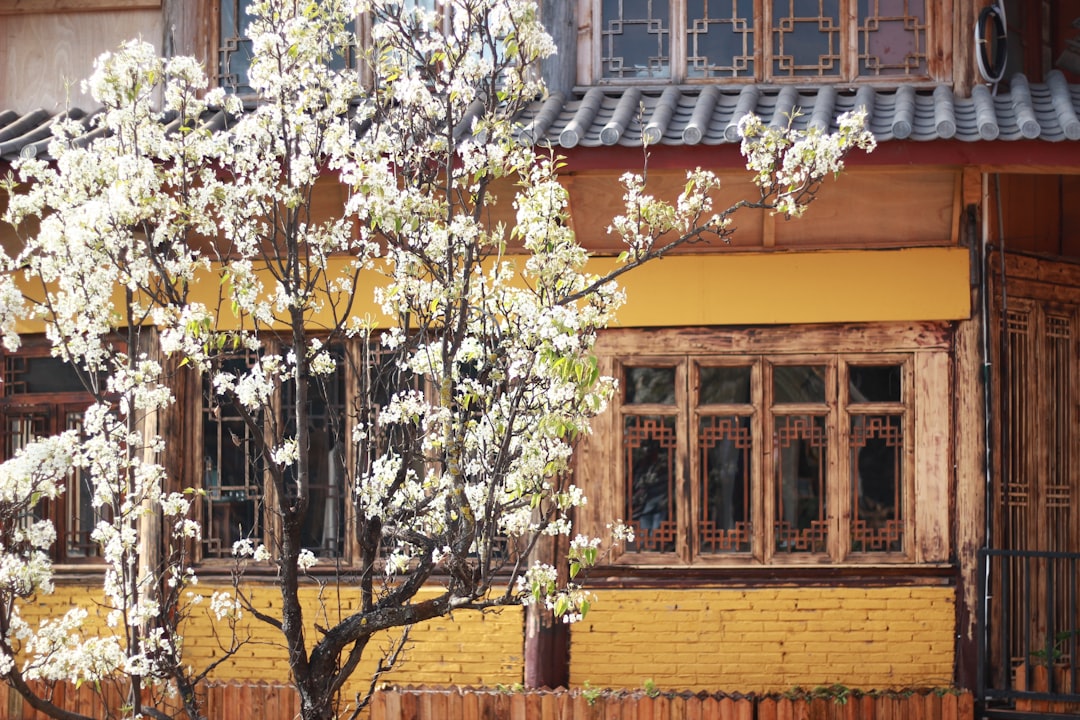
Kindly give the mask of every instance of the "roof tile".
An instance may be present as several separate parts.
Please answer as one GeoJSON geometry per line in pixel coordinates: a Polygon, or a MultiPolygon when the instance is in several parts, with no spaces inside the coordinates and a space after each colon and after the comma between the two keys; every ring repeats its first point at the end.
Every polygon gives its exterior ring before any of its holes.
{"type": "MultiPolygon", "coordinates": [[[[798,127],[835,128],[839,115],[860,106],[867,107],[869,127],[879,141],[906,139],[917,141],[957,139],[965,142],[1030,140],[1059,141],[1080,140],[1080,85],[1069,85],[1061,72],[1051,70],[1044,83],[1030,83],[1024,75],[1013,76],[1008,91],[995,95],[985,86],[976,86],[968,98],[956,94],[946,85],[922,89],[907,85],[887,87],[831,85],[810,86],[718,85],[653,88],[590,87],[569,97],[557,93],[528,107],[521,115],[521,141],[562,147],[641,146],[644,141],[651,145],[719,145],[739,142],[737,123],[747,112],[754,112],[767,124],[780,127],[791,121],[798,127]]],[[[85,144],[105,131],[92,128],[93,117],[74,109],[64,116],[39,110],[23,114],[0,110],[0,159],[45,155],[52,135],[52,126],[66,116],[79,120],[88,131],[75,142],[85,144]]],[[[224,113],[210,113],[203,119],[204,127],[217,131],[227,124],[224,113]]],[[[472,108],[468,121],[455,130],[456,136],[467,132],[476,113],[472,108]]]]}

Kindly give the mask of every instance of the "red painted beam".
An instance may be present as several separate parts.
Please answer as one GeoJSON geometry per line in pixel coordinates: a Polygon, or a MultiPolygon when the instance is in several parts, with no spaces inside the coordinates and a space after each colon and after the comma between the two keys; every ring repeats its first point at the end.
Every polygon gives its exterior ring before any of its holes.
{"type": "MultiPolygon", "coordinates": [[[[965,142],[960,140],[914,141],[883,141],[870,155],[856,151],[849,156],[848,165],[857,167],[921,165],[952,166],[1026,166],[1058,169],[1061,173],[1073,169],[1080,174],[1080,142],[1051,142],[1034,140],[965,142]]],[[[656,145],[648,148],[648,168],[668,170],[699,167],[723,169],[744,167],[745,163],[736,144],[718,145],[656,145]]],[[[569,161],[566,170],[570,172],[597,170],[638,170],[644,165],[645,153],[642,148],[612,146],[608,147],[580,147],[556,150],[569,161]]]]}

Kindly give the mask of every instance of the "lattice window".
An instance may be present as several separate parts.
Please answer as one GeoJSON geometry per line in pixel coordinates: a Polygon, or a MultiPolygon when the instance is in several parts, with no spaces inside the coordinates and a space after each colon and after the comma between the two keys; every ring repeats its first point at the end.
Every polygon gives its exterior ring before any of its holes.
{"type": "MultiPolygon", "coordinates": [[[[214,393],[209,372],[203,379],[203,405],[202,409],[204,516],[203,546],[204,556],[211,558],[231,557],[234,542],[247,538],[261,543],[263,535],[263,472],[262,441],[254,435],[261,426],[261,418],[257,417],[249,425],[242,410],[214,393]]],[[[258,354],[250,352],[242,352],[221,361],[221,370],[240,378],[258,361],[258,354]]]]}
{"type": "MultiPolygon", "coordinates": [[[[250,95],[253,91],[248,82],[248,75],[251,65],[253,48],[249,30],[251,22],[249,10],[253,0],[218,0],[217,67],[217,82],[219,86],[239,95],[250,95]]],[[[342,47],[332,58],[330,65],[333,69],[357,68],[357,47],[342,47]]],[[[407,5],[418,4],[425,7],[429,7],[434,0],[411,0],[407,5]]]]}
{"type": "Polygon", "coordinates": [[[755,20],[752,0],[687,0],[686,47],[686,75],[692,78],[754,77],[756,71],[755,54],[755,20]]]}
{"type": "Polygon", "coordinates": [[[626,500],[625,513],[635,530],[636,538],[630,549],[639,552],[674,552],[677,529],[676,487],[678,447],[677,416],[677,373],[674,367],[632,367],[626,369],[624,388],[624,417],[622,433],[623,457],[623,472],[626,482],[624,493],[626,500]]]}
{"type": "MultiPolygon", "coordinates": [[[[3,436],[2,449],[4,458],[10,458],[20,449],[35,439],[58,434],[68,430],[81,430],[84,411],[94,399],[85,389],[80,375],[72,366],[60,359],[50,356],[45,348],[32,348],[3,358],[3,400],[0,409],[3,436]]],[[[56,499],[43,502],[39,507],[40,516],[51,519],[58,533],[52,551],[53,558],[60,562],[73,562],[100,557],[100,549],[90,536],[102,515],[92,504],[93,490],[85,473],[73,469],[68,475],[64,492],[56,499]]]]}
{"type": "Polygon", "coordinates": [[[928,75],[928,58],[927,43],[928,27],[925,0],[859,0],[859,63],[858,74],[868,76],[909,76],[922,77],[928,75]]]}
{"type": "Polygon", "coordinates": [[[905,443],[907,412],[904,404],[902,381],[904,370],[901,364],[857,365],[848,367],[848,409],[849,421],[848,448],[852,495],[851,548],[853,552],[899,552],[903,550],[905,521],[904,510],[905,443]]]}
{"type": "Polygon", "coordinates": [[[752,517],[750,512],[751,492],[751,454],[753,447],[749,416],[706,416],[701,419],[698,431],[698,440],[701,456],[701,494],[697,529],[700,552],[750,552],[752,517]]]}
{"type": "Polygon", "coordinates": [[[868,356],[823,354],[792,356],[696,356],[637,358],[620,369],[622,396],[617,406],[622,500],[621,514],[631,519],[637,536],[623,557],[658,563],[665,554],[684,561],[765,562],[906,560],[911,554],[913,420],[911,355],[903,354],[868,356]]]}
{"type": "Polygon", "coordinates": [[[838,0],[819,0],[812,2],[805,0],[773,0],[772,6],[773,12],[771,27],[771,71],[774,77],[807,77],[830,78],[839,77],[841,69],[840,4],[838,0]]]}
{"type": "Polygon", "coordinates": [[[774,531],[774,546],[777,552],[808,552],[823,553],[827,550],[829,520],[826,513],[827,441],[824,416],[798,415],[775,417],[773,439],[775,508],[774,531]]]}
{"type": "MultiPolygon", "coordinates": [[[[346,448],[346,361],[344,348],[335,344],[328,349],[329,355],[335,362],[335,370],[331,374],[314,377],[308,387],[308,500],[307,511],[301,531],[301,542],[303,547],[322,557],[343,557],[345,548],[346,534],[346,500],[348,492],[345,486],[346,448]]],[[[289,382],[282,387],[283,429],[286,437],[296,436],[295,418],[289,410],[295,403],[295,383],[289,382]]],[[[297,487],[295,467],[291,467],[286,475],[285,487],[293,491],[297,487]]]]}
{"type": "Polygon", "coordinates": [[[603,58],[605,76],[619,78],[669,78],[671,70],[671,16],[669,3],[665,0],[603,0],[604,25],[601,34],[604,49],[603,58]]]}
{"type": "Polygon", "coordinates": [[[840,80],[867,77],[930,79],[929,52],[930,31],[926,0],[704,0],[593,0],[600,28],[593,42],[600,78],[612,81],[671,79],[678,82],[724,78],[744,80],[840,80]]]}

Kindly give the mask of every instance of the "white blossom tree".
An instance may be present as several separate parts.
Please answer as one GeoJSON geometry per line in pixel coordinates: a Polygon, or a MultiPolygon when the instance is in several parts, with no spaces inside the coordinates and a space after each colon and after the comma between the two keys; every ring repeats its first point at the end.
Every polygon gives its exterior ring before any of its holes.
{"type": "Polygon", "coordinates": [[[717,179],[709,171],[692,171],[681,196],[669,203],[649,195],[643,175],[626,175],[626,212],[611,227],[627,243],[620,268],[606,277],[594,276],[569,225],[559,157],[519,142],[514,118],[543,92],[533,65],[554,51],[530,0],[449,0],[437,14],[406,0],[260,0],[253,5],[249,103],[207,88],[203,70],[189,58],[160,59],[138,41],[101,58],[88,85],[105,109],[92,140],[76,123],[59,123],[48,160],[21,161],[6,219],[27,231],[0,279],[0,327],[8,350],[19,344],[15,321],[28,315],[42,320],[54,353],[79,369],[96,400],[81,429],[35,440],[0,467],[0,675],[54,717],[75,717],[36,695],[26,680],[126,683],[128,714],[163,715],[150,688],[178,690],[183,714],[200,716],[193,685],[205,676],[183,664],[180,623],[198,599],[192,561],[207,528],[208,487],[182,484],[180,469],[162,464],[166,441],[155,421],[172,403],[177,374],[197,371],[205,380],[207,407],[238,417],[242,445],[264,483],[265,523],[249,523],[235,543],[234,591],[208,603],[220,620],[245,612],[280,630],[304,719],[322,719],[362,710],[378,677],[398,660],[407,627],[452,611],[531,603],[569,621],[582,617],[591,602],[578,570],[596,562],[602,541],[575,533],[572,513],[586,498],[570,480],[571,449],[613,392],[613,381],[599,376],[591,347],[623,300],[613,278],[686,243],[722,241],[732,232],[729,215],[748,205],[797,216],[853,147],[873,147],[859,114],[844,116],[836,133],[766,127],[751,116],[743,121],[744,151],[762,194],[730,208],[712,208],[717,179]],[[102,598],[115,631],[88,639],[83,607],[37,628],[20,621],[20,603],[52,590],[51,524],[34,518],[36,504],[59,493],[73,471],[92,485],[100,519],[94,538],[106,563],[102,598]],[[344,544],[312,546],[311,522],[333,525],[351,517],[353,564],[330,562],[344,544]],[[253,603],[245,571],[254,564],[274,567],[280,613],[253,603]],[[368,690],[346,699],[340,691],[367,652],[384,652],[368,690]],[[491,221],[494,183],[516,180],[517,191],[497,200],[516,214],[509,226],[491,221]],[[538,557],[537,543],[546,536],[566,536],[570,550],[562,561],[538,557]],[[331,217],[318,212],[316,198],[330,182],[348,197],[331,217]],[[305,583],[321,583],[326,606],[314,617],[299,596],[305,583]],[[344,67],[343,53],[362,50],[361,72],[344,67]],[[392,630],[403,631],[387,650],[371,642],[392,630]],[[328,491],[330,479],[348,492],[338,507],[328,491]],[[369,17],[367,38],[353,37],[359,16],[369,17]],[[221,110],[225,127],[211,128],[202,121],[221,110]],[[159,522],[163,545],[145,542],[159,522]],[[360,312],[373,298],[379,314],[360,312]]]}

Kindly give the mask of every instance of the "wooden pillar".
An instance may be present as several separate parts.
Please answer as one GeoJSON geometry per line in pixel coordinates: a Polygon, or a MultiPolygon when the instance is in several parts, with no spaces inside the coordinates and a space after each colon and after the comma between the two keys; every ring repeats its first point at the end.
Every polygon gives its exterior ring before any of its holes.
{"type": "Polygon", "coordinates": [[[568,96],[577,81],[576,75],[577,65],[576,57],[577,49],[577,0],[541,0],[540,5],[542,20],[547,31],[552,37],[558,49],[558,54],[544,60],[540,70],[550,93],[560,92],[568,96]]]}
{"type": "Polygon", "coordinates": [[[977,75],[974,42],[974,30],[978,15],[984,5],[990,4],[987,0],[955,0],[952,25],[953,61],[952,73],[954,89],[961,96],[968,96],[975,83],[982,80],[977,75]]]}
{"type": "Polygon", "coordinates": [[[215,71],[211,55],[215,40],[211,31],[217,24],[211,21],[217,9],[217,3],[210,0],[162,0],[162,52],[165,57],[182,56],[192,56],[204,63],[209,75],[215,71]]]}
{"type": "MultiPolygon", "coordinates": [[[[569,686],[569,625],[553,617],[552,613],[543,606],[533,603],[526,608],[524,654],[524,684],[526,688],[555,688],[569,686]]],[[[534,559],[560,567],[560,575],[566,571],[565,552],[557,538],[544,537],[538,542],[533,554],[534,559]]]]}
{"type": "MultiPolygon", "coordinates": [[[[976,622],[982,598],[979,593],[978,550],[986,545],[986,450],[985,359],[983,343],[983,267],[978,205],[968,203],[962,216],[961,240],[971,249],[972,284],[971,293],[972,311],[970,319],[959,322],[956,330],[954,370],[955,385],[953,434],[955,451],[955,499],[954,508],[958,568],[957,591],[957,637],[955,681],[960,688],[975,688],[978,659],[977,651],[976,622]]],[[[965,200],[971,195],[977,176],[965,174],[965,200]]]]}

